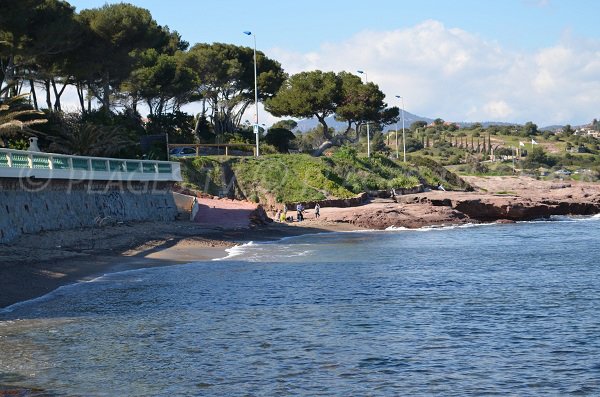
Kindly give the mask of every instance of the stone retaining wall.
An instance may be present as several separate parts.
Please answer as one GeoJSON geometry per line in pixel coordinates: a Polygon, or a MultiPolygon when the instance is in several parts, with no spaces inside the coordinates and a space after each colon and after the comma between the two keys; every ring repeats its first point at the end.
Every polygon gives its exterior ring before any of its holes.
{"type": "Polygon", "coordinates": [[[172,194],[172,182],[143,182],[129,181],[117,182],[32,179],[0,178],[0,243],[6,243],[25,233],[36,233],[47,230],[57,230],[98,226],[105,224],[129,221],[170,221],[176,218],[177,210],[172,194]]]}

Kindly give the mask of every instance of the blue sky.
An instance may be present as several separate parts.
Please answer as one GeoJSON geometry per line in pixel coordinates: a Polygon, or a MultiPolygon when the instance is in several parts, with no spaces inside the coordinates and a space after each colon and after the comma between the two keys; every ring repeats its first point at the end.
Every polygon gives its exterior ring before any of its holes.
{"type": "MultiPolygon", "coordinates": [[[[387,95],[388,104],[396,105],[394,95],[403,94],[407,111],[424,116],[455,121],[486,121],[535,122],[541,126],[552,124],[583,124],[600,117],[600,30],[597,23],[600,12],[600,0],[422,0],[418,1],[390,0],[353,2],[337,0],[271,1],[239,1],[129,0],[132,4],[149,9],[158,23],[177,31],[192,44],[199,42],[223,42],[250,46],[253,42],[241,32],[249,29],[256,34],[258,49],[280,62],[288,73],[317,69],[338,71],[364,69],[387,95]]],[[[91,0],[70,0],[77,10],[97,7],[117,1],[91,0]]]]}

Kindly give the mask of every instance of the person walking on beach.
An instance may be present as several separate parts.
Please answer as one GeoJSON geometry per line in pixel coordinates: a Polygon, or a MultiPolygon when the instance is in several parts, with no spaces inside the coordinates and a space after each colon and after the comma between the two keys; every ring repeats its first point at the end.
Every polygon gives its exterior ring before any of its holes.
{"type": "Polygon", "coordinates": [[[281,214],[281,222],[287,222],[287,207],[285,204],[283,207],[283,210],[281,214]]]}
{"type": "Polygon", "coordinates": [[[296,208],[297,210],[297,221],[300,222],[304,220],[303,216],[304,206],[303,208],[302,204],[298,204],[296,208]]]}
{"type": "Polygon", "coordinates": [[[317,220],[320,216],[320,207],[319,203],[316,203],[314,209],[315,213],[315,217],[317,220]]]}
{"type": "Polygon", "coordinates": [[[276,222],[280,222],[281,218],[281,212],[278,208],[275,215],[275,220],[276,222]]]}

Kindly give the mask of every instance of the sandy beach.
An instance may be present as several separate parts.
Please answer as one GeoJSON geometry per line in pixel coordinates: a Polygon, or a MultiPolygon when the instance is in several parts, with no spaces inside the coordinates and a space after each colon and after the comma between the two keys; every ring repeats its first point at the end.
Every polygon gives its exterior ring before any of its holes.
{"type": "Polygon", "coordinates": [[[195,261],[205,261],[227,256],[226,249],[249,241],[267,241],[300,234],[367,229],[383,229],[391,226],[414,228],[432,225],[442,225],[491,221],[513,221],[523,217],[573,211],[588,215],[600,212],[600,185],[580,182],[543,181],[522,177],[491,177],[487,178],[467,177],[468,181],[476,188],[476,192],[450,192],[434,191],[388,199],[379,199],[358,207],[342,208],[321,208],[321,218],[315,219],[314,210],[307,209],[304,222],[283,223],[272,222],[264,225],[253,225],[248,218],[248,211],[226,211],[238,207],[248,208],[248,203],[229,200],[205,200],[205,209],[221,215],[212,218],[207,214],[205,224],[187,221],[128,223],[93,228],[45,232],[34,235],[24,235],[8,244],[0,245],[0,308],[41,296],[63,285],[92,279],[104,274],[138,268],[173,265],[195,261]]]}
{"type": "Polygon", "coordinates": [[[81,281],[88,281],[104,274],[140,268],[174,265],[196,261],[207,261],[227,256],[226,249],[249,241],[268,241],[290,236],[328,231],[339,231],[356,229],[350,225],[342,223],[310,222],[283,224],[273,222],[268,225],[253,227],[242,227],[221,223],[218,227],[186,221],[175,221],[166,223],[148,222],[123,224],[99,228],[58,231],[50,231],[35,235],[26,235],[0,248],[0,308],[41,296],[63,285],[81,281]]]}

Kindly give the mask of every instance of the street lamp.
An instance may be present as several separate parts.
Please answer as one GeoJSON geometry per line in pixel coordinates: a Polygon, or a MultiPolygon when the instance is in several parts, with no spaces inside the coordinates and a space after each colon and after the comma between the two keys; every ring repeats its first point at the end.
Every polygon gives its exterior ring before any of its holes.
{"type": "Polygon", "coordinates": [[[256,111],[255,123],[253,129],[255,134],[256,140],[256,156],[259,157],[259,123],[258,100],[257,77],[257,68],[256,45],[256,35],[249,31],[243,31],[244,34],[253,36],[254,42],[254,68],[255,102],[255,113],[256,111]]]}
{"type": "MultiPolygon", "coordinates": [[[[402,125],[403,145],[403,161],[406,162],[406,152],[405,135],[405,131],[404,112],[404,104],[403,97],[398,95],[395,96],[400,99],[401,99],[402,103],[402,125]]],[[[396,148],[398,152],[397,136],[397,132],[396,134],[396,148]]],[[[397,157],[398,159],[398,155],[397,153],[397,157]]]]}
{"type": "MultiPolygon", "coordinates": [[[[370,157],[370,138],[369,121],[367,120],[367,152],[369,159],[370,157]]],[[[365,83],[368,83],[368,77],[366,72],[361,70],[357,70],[358,73],[360,74],[364,74],[365,76],[365,83]]]]}

